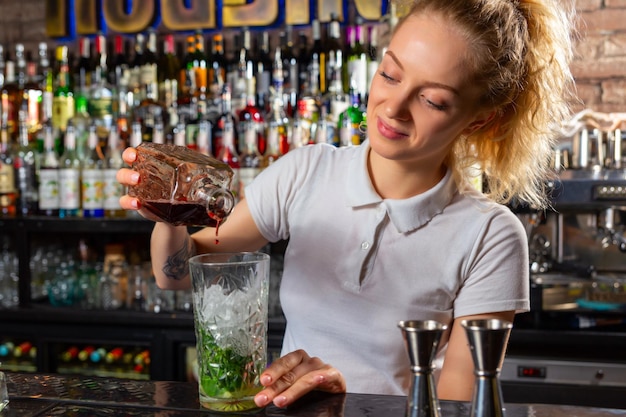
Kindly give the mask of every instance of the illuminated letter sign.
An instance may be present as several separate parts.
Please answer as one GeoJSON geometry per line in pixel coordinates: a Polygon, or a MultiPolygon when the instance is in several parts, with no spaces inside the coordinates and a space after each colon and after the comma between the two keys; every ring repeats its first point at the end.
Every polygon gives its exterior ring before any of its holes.
{"type": "Polygon", "coordinates": [[[346,21],[345,13],[353,4],[355,12],[366,20],[377,21],[384,15],[388,0],[100,0],[45,0],[46,34],[52,38],[73,38],[77,35],[93,35],[99,32],[138,33],[160,24],[169,31],[190,31],[198,29],[218,29],[226,27],[279,27],[283,25],[308,25],[314,17],[323,22],[329,22],[331,15],[335,14],[342,23],[346,21]]]}

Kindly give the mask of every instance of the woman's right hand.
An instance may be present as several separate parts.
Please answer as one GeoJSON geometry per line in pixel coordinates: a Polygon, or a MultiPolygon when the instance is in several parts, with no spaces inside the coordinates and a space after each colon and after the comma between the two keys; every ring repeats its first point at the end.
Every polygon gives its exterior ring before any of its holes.
{"type": "MultiPolygon", "coordinates": [[[[127,187],[136,185],[139,183],[140,177],[139,173],[129,168],[122,168],[117,171],[116,178],[118,182],[127,187]]],[[[127,195],[125,195],[120,198],[120,204],[123,209],[128,210],[138,210],[140,207],[140,203],[138,199],[127,195]]],[[[128,166],[132,166],[132,165],[136,159],[137,155],[136,149],[132,147],[127,147],[122,154],[122,158],[128,166]]]]}

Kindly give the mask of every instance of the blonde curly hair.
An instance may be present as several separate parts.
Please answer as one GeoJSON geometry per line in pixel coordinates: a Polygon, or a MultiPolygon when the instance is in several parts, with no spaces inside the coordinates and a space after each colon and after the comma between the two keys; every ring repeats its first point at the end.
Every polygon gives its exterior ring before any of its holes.
{"type": "Polygon", "coordinates": [[[446,161],[460,186],[467,181],[471,167],[479,165],[484,173],[486,195],[501,203],[523,203],[535,208],[548,207],[547,184],[554,174],[549,164],[561,124],[571,116],[570,106],[575,98],[574,89],[575,85],[569,66],[573,56],[573,42],[575,38],[575,7],[564,0],[414,0],[408,3],[398,4],[403,16],[396,28],[405,23],[406,17],[414,14],[431,13],[440,14],[459,30],[470,46],[466,57],[469,64],[468,73],[471,82],[484,86],[485,92],[479,105],[484,109],[495,111],[495,116],[481,128],[466,136],[459,137],[446,161]]]}

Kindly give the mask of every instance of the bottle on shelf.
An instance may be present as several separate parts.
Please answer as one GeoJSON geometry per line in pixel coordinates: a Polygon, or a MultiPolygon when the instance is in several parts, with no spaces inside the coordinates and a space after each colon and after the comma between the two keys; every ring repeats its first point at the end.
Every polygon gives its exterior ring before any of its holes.
{"type": "Polygon", "coordinates": [[[213,137],[212,148],[214,153],[217,158],[227,163],[230,158],[229,153],[237,156],[238,139],[236,130],[237,122],[232,110],[231,91],[229,83],[224,83],[221,88],[221,111],[219,116],[214,124],[213,131],[213,137]],[[226,141],[232,141],[232,148],[225,151],[223,149],[226,145],[226,141]]]}
{"type": "Polygon", "coordinates": [[[82,214],[84,218],[104,218],[104,162],[98,151],[99,139],[97,133],[97,126],[93,122],[89,127],[86,152],[83,160],[81,172],[81,200],[82,214]]]}
{"type": "Polygon", "coordinates": [[[265,145],[265,123],[263,115],[260,110],[256,105],[255,98],[255,78],[249,78],[247,81],[247,105],[239,112],[237,125],[239,131],[240,147],[239,151],[240,155],[239,160],[240,164],[239,173],[239,197],[243,198],[245,188],[259,173],[263,164],[263,157],[259,150],[259,144],[265,145]]]}
{"type": "Polygon", "coordinates": [[[56,65],[57,71],[53,98],[52,125],[55,132],[57,152],[63,153],[59,151],[63,148],[63,136],[65,133],[68,122],[74,115],[75,111],[74,95],[71,86],[70,79],[68,55],[68,47],[64,45],[56,47],[56,65]]]}
{"type": "Polygon", "coordinates": [[[92,85],[91,78],[93,69],[92,67],[93,61],[91,55],[91,39],[86,36],[79,37],[79,44],[78,48],[79,56],[74,69],[73,72],[75,79],[74,84],[74,93],[87,95],[87,92],[92,85]]]}
{"type": "Polygon", "coordinates": [[[272,75],[272,60],[271,53],[270,36],[268,32],[264,31],[261,35],[261,41],[258,47],[258,55],[256,61],[255,75],[256,81],[256,104],[263,112],[267,112],[269,109],[269,100],[272,75]]]}
{"type": "Polygon", "coordinates": [[[40,42],[38,47],[39,63],[38,73],[40,77],[40,87],[42,91],[42,110],[41,119],[42,125],[52,119],[53,104],[54,74],[50,64],[50,60],[48,54],[48,46],[46,42],[40,42]]]}
{"type": "Polygon", "coordinates": [[[44,216],[59,217],[59,206],[60,202],[59,195],[59,175],[60,159],[55,149],[53,132],[50,119],[44,123],[42,131],[43,135],[43,151],[40,156],[39,171],[39,214],[44,216]]]}
{"type": "MultiPolygon", "coordinates": [[[[307,35],[301,31],[298,35],[298,52],[297,56],[298,78],[298,92],[297,96],[298,98],[306,91],[310,91],[310,82],[311,78],[309,74],[309,71],[312,52],[309,48],[309,40],[307,35]]],[[[292,115],[295,115],[297,109],[295,107],[292,115]]]]}
{"type": "Polygon", "coordinates": [[[17,193],[15,187],[15,178],[13,160],[13,148],[10,139],[7,124],[3,121],[0,127],[0,217],[14,217],[16,214],[16,203],[17,193]]]}
{"type": "Polygon", "coordinates": [[[35,148],[31,145],[28,132],[26,111],[23,110],[19,112],[19,122],[18,127],[19,139],[13,161],[17,192],[17,213],[22,216],[27,216],[36,214],[38,209],[38,191],[36,174],[37,168],[37,156],[35,148]]]}
{"type": "Polygon", "coordinates": [[[99,152],[105,146],[109,130],[113,128],[114,101],[114,87],[109,84],[108,79],[108,59],[106,43],[106,39],[104,35],[98,34],[95,39],[96,51],[92,75],[92,83],[90,87],[88,101],[88,114],[90,118],[90,124],[93,123],[96,128],[96,134],[98,139],[97,148],[99,152]]]}
{"type": "Polygon", "coordinates": [[[26,78],[22,93],[22,98],[21,111],[25,111],[25,122],[29,138],[36,146],[36,136],[38,131],[42,128],[43,116],[43,100],[44,94],[37,70],[37,63],[29,60],[26,64],[26,78]]]}
{"type": "Polygon", "coordinates": [[[213,155],[211,147],[212,126],[210,122],[207,118],[202,118],[199,122],[196,136],[195,141],[196,147],[195,149],[202,154],[211,156],[213,155]]]}
{"type": "Polygon", "coordinates": [[[365,122],[366,113],[361,103],[361,97],[356,88],[353,85],[350,89],[350,97],[351,103],[349,107],[339,115],[337,129],[338,129],[339,143],[340,146],[347,146],[360,145],[366,137],[361,125],[365,122]]]}
{"type": "Polygon", "coordinates": [[[273,73],[272,86],[270,98],[271,105],[269,111],[265,117],[266,123],[266,133],[267,147],[264,153],[264,166],[270,165],[289,150],[289,138],[288,134],[290,121],[285,109],[283,89],[283,81],[282,58],[281,49],[277,47],[275,51],[273,67],[273,73]]]}
{"type": "Polygon", "coordinates": [[[104,178],[104,203],[105,217],[110,218],[122,218],[126,217],[126,212],[121,206],[119,200],[121,196],[125,194],[124,186],[116,180],[117,171],[125,165],[121,155],[122,151],[120,148],[119,137],[116,129],[112,129],[109,133],[107,146],[105,152],[105,158],[103,178],[104,178]]]}
{"type": "Polygon", "coordinates": [[[335,72],[339,72],[339,78],[343,77],[344,48],[341,39],[341,28],[339,18],[337,14],[333,13],[327,28],[328,29],[324,48],[322,52],[322,60],[325,66],[325,72],[326,88],[320,88],[322,94],[326,93],[331,87],[332,82],[336,77],[335,72]]]}
{"type": "Polygon", "coordinates": [[[349,51],[347,59],[347,78],[348,86],[354,88],[361,99],[365,98],[368,90],[368,52],[364,43],[364,27],[362,18],[357,17],[356,24],[352,27],[351,36],[349,40],[349,51]]]}
{"type": "Polygon", "coordinates": [[[175,51],[174,34],[166,34],[163,41],[163,51],[160,57],[160,62],[157,68],[157,78],[159,86],[159,97],[170,113],[170,120],[172,117],[172,113],[176,113],[176,108],[178,97],[178,92],[179,86],[178,82],[180,67],[180,63],[175,51]]]}
{"type": "Polygon", "coordinates": [[[14,61],[10,58],[6,60],[5,81],[0,90],[1,100],[2,121],[6,123],[10,137],[13,142],[17,142],[18,138],[18,123],[19,125],[18,114],[22,103],[23,89],[25,78],[25,59],[22,55],[20,58],[20,50],[23,54],[23,47],[20,43],[16,47],[16,60],[14,61]],[[16,76],[16,63],[18,69],[18,73],[16,76]]]}
{"type": "Polygon", "coordinates": [[[222,87],[222,113],[216,123],[214,131],[214,149],[216,149],[216,158],[230,166],[234,174],[231,183],[231,190],[236,197],[239,190],[239,175],[240,161],[237,146],[238,140],[236,126],[237,122],[232,112],[231,95],[230,87],[228,83],[224,83],[222,87]]]}
{"type": "Polygon", "coordinates": [[[64,143],[64,151],[60,159],[59,174],[59,193],[60,197],[59,214],[59,218],[65,218],[78,217],[80,214],[80,179],[81,163],[77,155],[76,148],[76,132],[71,120],[67,122],[64,143]]]}
{"type": "Polygon", "coordinates": [[[224,39],[222,34],[217,33],[212,36],[209,73],[208,79],[210,94],[209,92],[210,97],[215,98],[220,96],[222,89],[222,85],[227,81],[226,76],[226,58],[224,48],[224,39]]]}
{"type": "Polygon", "coordinates": [[[310,57],[308,63],[308,74],[309,78],[308,83],[308,89],[304,90],[314,95],[318,95],[322,92],[326,92],[326,63],[324,60],[326,56],[322,45],[320,21],[317,18],[312,21],[311,27],[312,45],[309,53],[310,57]]]}
{"type": "Polygon", "coordinates": [[[77,94],[75,97],[75,108],[74,115],[71,119],[75,134],[76,142],[76,152],[79,159],[83,160],[87,153],[87,141],[89,133],[89,128],[92,123],[92,119],[89,114],[88,109],[88,97],[82,94],[77,94]]]}
{"type": "Polygon", "coordinates": [[[291,25],[286,25],[285,31],[281,33],[281,54],[283,74],[282,84],[283,94],[283,105],[288,116],[292,116],[297,106],[297,100],[299,88],[298,82],[299,78],[299,74],[297,58],[294,52],[293,29],[291,25]]]}

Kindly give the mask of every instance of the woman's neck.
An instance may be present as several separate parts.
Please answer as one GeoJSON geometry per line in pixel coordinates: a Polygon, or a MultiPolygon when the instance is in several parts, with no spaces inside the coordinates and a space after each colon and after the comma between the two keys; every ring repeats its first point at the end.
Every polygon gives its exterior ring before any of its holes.
{"type": "Polygon", "coordinates": [[[389,199],[406,199],[423,193],[427,191],[437,184],[444,177],[447,170],[446,166],[442,163],[438,164],[420,164],[414,161],[402,161],[386,159],[377,154],[370,149],[368,157],[368,171],[370,179],[376,191],[382,198],[389,199]]]}

